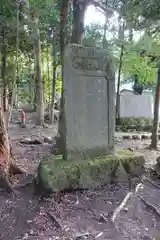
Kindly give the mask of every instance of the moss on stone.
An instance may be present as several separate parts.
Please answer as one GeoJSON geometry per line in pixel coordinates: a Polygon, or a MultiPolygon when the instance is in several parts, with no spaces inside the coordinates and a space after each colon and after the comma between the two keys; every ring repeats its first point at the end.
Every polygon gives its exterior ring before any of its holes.
{"type": "MultiPolygon", "coordinates": [[[[132,152],[128,151],[119,151],[115,155],[111,155],[101,158],[82,160],[67,161],[63,160],[61,156],[56,156],[50,157],[41,161],[38,168],[38,179],[41,187],[47,191],[52,191],[56,192],[65,189],[90,188],[94,188],[104,184],[110,183],[113,178],[116,178],[121,166],[127,165],[132,173],[132,175],[138,175],[144,172],[144,159],[143,155],[136,154],[132,152]],[[141,169],[138,173],[137,169],[141,169]]],[[[125,171],[126,170],[124,166],[125,171]]]]}

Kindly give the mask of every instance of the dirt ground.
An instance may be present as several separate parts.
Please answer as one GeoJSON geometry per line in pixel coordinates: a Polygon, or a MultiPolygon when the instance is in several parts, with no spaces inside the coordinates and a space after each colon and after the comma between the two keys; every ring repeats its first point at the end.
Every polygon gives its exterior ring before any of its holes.
{"type": "MultiPolygon", "coordinates": [[[[67,192],[62,193],[59,197],[52,196],[48,198],[40,198],[34,194],[34,189],[29,184],[27,187],[18,189],[19,193],[17,197],[11,195],[7,195],[4,191],[0,190],[0,240],[15,240],[30,239],[37,240],[68,239],[81,240],[86,239],[115,240],[134,239],[136,240],[141,239],[145,240],[150,239],[160,239],[160,207],[159,203],[160,195],[160,182],[156,181],[156,186],[151,182],[146,180],[138,193],[131,196],[123,210],[118,214],[114,223],[111,220],[112,213],[129,191],[127,183],[119,183],[101,187],[95,191],[67,192]]],[[[42,130],[36,127],[32,124],[28,125],[27,129],[23,129],[17,124],[12,124],[9,129],[9,135],[11,140],[13,151],[18,163],[25,168],[29,174],[34,174],[38,164],[43,157],[50,154],[51,143],[44,143],[36,145],[28,145],[20,143],[21,138],[32,137],[41,139],[45,137],[54,137],[57,129],[56,125],[51,126],[42,130]]],[[[160,155],[159,151],[151,151],[147,149],[150,142],[146,141],[116,140],[116,149],[125,149],[130,148],[135,151],[145,154],[146,160],[146,166],[150,168],[155,163],[156,157],[160,155]]],[[[134,179],[132,184],[135,188],[138,179],[134,179]]]]}

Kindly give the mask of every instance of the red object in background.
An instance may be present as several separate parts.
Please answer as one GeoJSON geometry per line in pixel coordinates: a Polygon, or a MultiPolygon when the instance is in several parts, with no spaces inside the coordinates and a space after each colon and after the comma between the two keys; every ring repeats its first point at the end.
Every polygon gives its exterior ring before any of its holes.
{"type": "Polygon", "coordinates": [[[22,109],[20,112],[20,120],[21,124],[25,124],[26,122],[26,114],[24,110],[22,109]]]}

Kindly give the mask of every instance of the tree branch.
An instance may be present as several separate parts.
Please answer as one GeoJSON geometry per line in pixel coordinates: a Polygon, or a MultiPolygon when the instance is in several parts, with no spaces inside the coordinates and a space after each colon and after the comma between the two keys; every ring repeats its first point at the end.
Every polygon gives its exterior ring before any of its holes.
{"type": "Polygon", "coordinates": [[[95,7],[99,8],[105,13],[109,14],[113,14],[114,10],[114,9],[106,7],[99,2],[95,0],[91,0],[90,3],[91,5],[92,3],[95,7]]]}

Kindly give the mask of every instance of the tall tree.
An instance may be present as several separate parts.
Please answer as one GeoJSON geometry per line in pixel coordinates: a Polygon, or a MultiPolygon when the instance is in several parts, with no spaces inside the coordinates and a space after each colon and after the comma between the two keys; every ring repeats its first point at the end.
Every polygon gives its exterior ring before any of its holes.
{"type": "Polygon", "coordinates": [[[7,51],[6,49],[7,45],[6,47],[5,37],[6,33],[5,35],[5,28],[2,28],[2,40],[1,55],[1,75],[3,82],[3,108],[5,113],[7,110],[7,87],[6,76],[6,72],[7,56],[7,51]]]}
{"type": "Polygon", "coordinates": [[[120,49],[119,65],[118,72],[118,80],[117,85],[116,102],[116,118],[118,122],[120,118],[120,84],[121,80],[122,66],[124,51],[124,33],[125,27],[125,23],[119,16],[119,30],[118,37],[120,41],[121,46],[120,49]]]}
{"type": "Polygon", "coordinates": [[[88,2],[89,1],[73,0],[73,26],[71,42],[74,43],[81,44],[83,40],[84,36],[84,18],[85,12],[88,2]]]}
{"type": "Polygon", "coordinates": [[[35,27],[35,34],[34,45],[34,49],[35,67],[35,75],[37,87],[37,92],[36,101],[37,107],[36,105],[37,117],[37,124],[43,126],[44,124],[44,95],[43,93],[44,89],[43,82],[42,71],[41,54],[41,45],[40,38],[39,23],[39,19],[37,18],[34,19],[35,27]]]}
{"type": "Polygon", "coordinates": [[[53,59],[53,71],[52,86],[52,94],[51,105],[50,114],[51,112],[50,120],[53,125],[54,119],[54,107],[55,103],[54,105],[55,100],[56,84],[56,73],[57,65],[56,56],[57,58],[56,53],[56,40],[54,27],[52,30],[53,34],[52,49],[53,57],[52,55],[53,59]]]}
{"type": "MultiPolygon", "coordinates": [[[[5,188],[6,188],[7,191],[14,191],[10,180],[10,175],[13,173],[21,173],[24,171],[18,166],[17,166],[13,158],[11,153],[11,149],[8,136],[4,114],[3,107],[3,98],[4,90],[3,92],[4,83],[2,78],[1,77],[0,86],[0,136],[0,185],[5,188]]],[[[14,21],[16,13],[15,14],[16,5],[15,1],[8,1],[0,3],[0,12],[1,16],[3,19],[3,23],[0,27],[3,25],[3,30],[5,25],[7,30],[8,26],[7,17],[11,20],[14,21]]],[[[7,71],[3,72],[5,70],[6,66],[3,66],[2,74],[3,78],[6,77],[6,72],[7,71]]],[[[6,64],[6,58],[5,60],[3,55],[7,53],[3,53],[2,60],[2,65],[6,64]]]]}
{"type": "Polygon", "coordinates": [[[154,110],[154,115],[153,126],[151,140],[151,148],[156,149],[157,147],[158,140],[158,136],[159,120],[159,115],[160,99],[160,66],[158,66],[157,79],[156,87],[155,91],[155,95],[154,110]]]}
{"type": "Polygon", "coordinates": [[[56,144],[55,148],[57,152],[58,153],[63,154],[63,158],[66,159],[66,151],[65,138],[66,140],[65,122],[64,103],[64,63],[64,58],[65,42],[67,25],[68,9],[68,4],[69,0],[64,1],[62,0],[60,2],[60,39],[61,57],[61,70],[62,86],[61,93],[60,112],[58,129],[58,134],[56,140],[56,144]]]}

